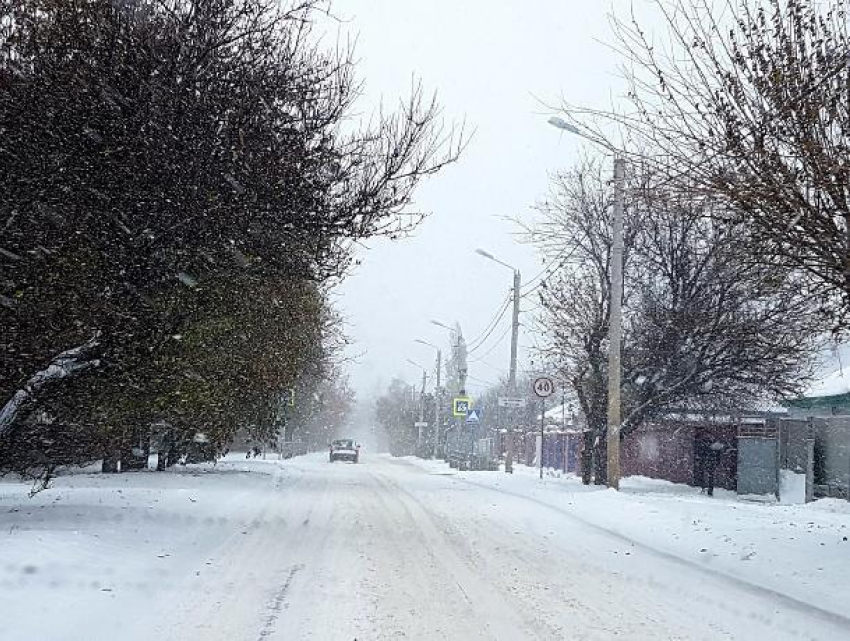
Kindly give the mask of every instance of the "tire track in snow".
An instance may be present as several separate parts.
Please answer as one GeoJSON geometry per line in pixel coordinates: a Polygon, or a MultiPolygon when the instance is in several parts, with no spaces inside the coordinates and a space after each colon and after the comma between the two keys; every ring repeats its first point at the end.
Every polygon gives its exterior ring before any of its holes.
{"type": "Polygon", "coordinates": [[[282,611],[288,609],[288,604],[286,601],[290,588],[296,575],[305,568],[305,564],[298,564],[291,568],[284,583],[275,594],[267,608],[268,614],[265,620],[262,628],[257,638],[257,641],[262,641],[273,634],[273,629],[282,611]]]}
{"type": "MultiPolygon", "coordinates": [[[[498,580],[486,573],[486,568],[477,563],[473,548],[462,545],[464,539],[451,530],[451,524],[443,522],[438,526],[434,519],[436,515],[415,496],[401,486],[397,479],[389,478],[377,470],[373,470],[372,475],[382,489],[381,495],[389,498],[402,509],[406,522],[418,525],[418,549],[427,554],[433,565],[432,570],[438,570],[448,585],[453,583],[475,617],[478,628],[489,639],[507,639],[558,638],[557,631],[550,628],[546,622],[530,618],[516,608],[516,603],[512,596],[500,589],[498,580]]],[[[438,604],[444,609],[447,603],[438,604]]]]}

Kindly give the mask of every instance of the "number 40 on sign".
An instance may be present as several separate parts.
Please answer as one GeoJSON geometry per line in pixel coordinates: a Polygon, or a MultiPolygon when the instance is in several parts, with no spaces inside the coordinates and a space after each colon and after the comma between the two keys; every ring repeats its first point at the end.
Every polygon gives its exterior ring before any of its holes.
{"type": "Polygon", "coordinates": [[[535,378],[533,385],[533,390],[536,395],[541,398],[546,398],[554,393],[555,389],[555,385],[554,380],[546,376],[535,378]]]}

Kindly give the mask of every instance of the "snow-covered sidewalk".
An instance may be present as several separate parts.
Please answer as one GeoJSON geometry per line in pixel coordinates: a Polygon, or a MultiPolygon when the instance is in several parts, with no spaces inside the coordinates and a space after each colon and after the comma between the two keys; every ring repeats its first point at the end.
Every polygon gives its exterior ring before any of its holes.
{"type": "Polygon", "coordinates": [[[82,471],[57,477],[50,488],[29,498],[30,484],[6,479],[0,481],[0,608],[0,640],[45,639],[102,639],[104,630],[115,630],[114,639],[142,619],[149,620],[146,629],[153,630],[157,621],[156,602],[166,602],[185,588],[186,579],[202,580],[219,570],[214,552],[230,544],[235,536],[248,535],[262,515],[263,502],[256,499],[258,493],[292,481],[290,472],[275,461],[245,461],[244,455],[231,457],[214,466],[207,464],[173,468],[165,472],[141,472],[113,475],[93,474],[82,471]]]}
{"type": "Polygon", "coordinates": [[[713,498],[700,493],[699,489],[645,477],[628,477],[622,481],[622,492],[584,485],[574,475],[556,476],[545,473],[542,480],[538,478],[538,469],[517,465],[513,475],[496,472],[456,472],[442,462],[413,459],[409,461],[434,473],[451,474],[466,483],[524,497],[565,512],[584,523],[617,535],[630,542],[771,591],[842,616],[850,614],[850,502],[834,499],[824,499],[804,505],[784,505],[740,500],[734,492],[718,490],[713,498]]]}

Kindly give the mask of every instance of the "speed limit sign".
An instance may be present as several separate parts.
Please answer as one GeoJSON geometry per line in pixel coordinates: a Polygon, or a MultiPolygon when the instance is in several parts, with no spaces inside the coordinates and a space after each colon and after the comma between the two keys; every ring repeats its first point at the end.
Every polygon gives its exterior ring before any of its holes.
{"type": "Polygon", "coordinates": [[[536,395],[541,398],[546,398],[553,394],[555,390],[555,383],[551,378],[543,376],[545,377],[539,377],[534,380],[533,386],[533,390],[536,395]]]}

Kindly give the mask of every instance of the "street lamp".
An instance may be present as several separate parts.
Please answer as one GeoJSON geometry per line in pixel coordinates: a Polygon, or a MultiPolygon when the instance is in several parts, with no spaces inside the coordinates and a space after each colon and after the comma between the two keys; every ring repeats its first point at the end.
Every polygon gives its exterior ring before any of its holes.
{"type": "Polygon", "coordinates": [[[548,119],[548,123],[558,128],[569,132],[578,135],[583,136],[583,134],[574,126],[567,122],[563,119],[557,116],[553,116],[548,119]]]}
{"type": "Polygon", "coordinates": [[[548,123],[564,131],[580,136],[593,143],[603,146],[614,155],[614,198],[612,222],[611,293],[609,327],[609,350],[607,454],[608,486],[619,490],[620,470],[621,385],[622,298],[623,294],[623,229],[625,162],[621,152],[601,140],[592,138],[561,118],[554,116],[548,119],[548,123]]]}
{"type": "MultiPolygon", "coordinates": [[[[509,368],[509,390],[510,394],[516,394],[516,378],[520,297],[521,275],[519,270],[505,262],[483,249],[477,248],[474,252],[513,271],[513,306],[510,363],[509,368]]],[[[509,432],[508,445],[506,453],[505,468],[505,473],[512,473],[512,464],[514,453],[513,425],[511,425],[509,432]]]]}
{"type": "Polygon", "coordinates": [[[434,411],[433,442],[431,457],[436,459],[439,439],[439,431],[441,423],[440,418],[440,399],[441,369],[442,365],[441,358],[441,349],[436,345],[421,339],[415,339],[415,342],[435,349],[437,354],[436,367],[436,375],[434,393],[434,400],[435,404],[434,411]]]}
{"type": "Polygon", "coordinates": [[[519,270],[483,249],[477,248],[475,253],[507,268],[512,270],[514,276],[513,283],[513,309],[510,364],[509,371],[509,383],[511,392],[515,392],[516,380],[516,366],[518,339],[520,290],[521,275],[519,270]]]}

